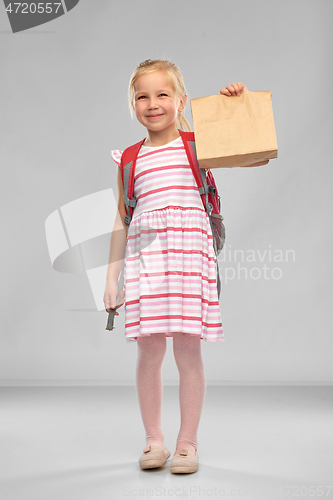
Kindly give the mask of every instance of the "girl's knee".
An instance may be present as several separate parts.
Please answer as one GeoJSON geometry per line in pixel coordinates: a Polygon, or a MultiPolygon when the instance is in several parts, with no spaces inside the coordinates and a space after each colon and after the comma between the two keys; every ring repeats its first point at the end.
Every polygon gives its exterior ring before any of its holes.
{"type": "Polygon", "coordinates": [[[194,335],[189,333],[177,332],[173,334],[173,343],[174,349],[179,349],[183,348],[188,350],[191,349],[198,351],[196,350],[201,350],[201,340],[199,335],[194,335]]]}

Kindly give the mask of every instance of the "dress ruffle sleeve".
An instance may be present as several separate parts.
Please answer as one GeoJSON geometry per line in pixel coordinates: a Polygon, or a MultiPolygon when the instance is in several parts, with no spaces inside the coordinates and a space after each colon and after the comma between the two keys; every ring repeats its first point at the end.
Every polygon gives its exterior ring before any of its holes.
{"type": "Polygon", "coordinates": [[[120,165],[121,159],[123,152],[124,151],[118,150],[111,150],[111,158],[116,162],[119,167],[120,165]]]}

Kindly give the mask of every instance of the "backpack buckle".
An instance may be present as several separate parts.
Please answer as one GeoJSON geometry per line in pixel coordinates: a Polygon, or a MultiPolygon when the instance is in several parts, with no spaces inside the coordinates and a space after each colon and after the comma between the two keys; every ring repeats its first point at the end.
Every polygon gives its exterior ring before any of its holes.
{"type": "Polygon", "coordinates": [[[216,196],[216,189],[213,185],[209,185],[208,188],[208,192],[212,194],[214,196],[216,196]]]}
{"type": "Polygon", "coordinates": [[[213,205],[209,202],[208,201],[207,208],[207,212],[209,216],[210,216],[213,209],[213,205]]]}
{"type": "Polygon", "coordinates": [[[127,214],[124,218],[125,223],[129,226],[131,221],[131,217],[128,215],[127,214]]]}

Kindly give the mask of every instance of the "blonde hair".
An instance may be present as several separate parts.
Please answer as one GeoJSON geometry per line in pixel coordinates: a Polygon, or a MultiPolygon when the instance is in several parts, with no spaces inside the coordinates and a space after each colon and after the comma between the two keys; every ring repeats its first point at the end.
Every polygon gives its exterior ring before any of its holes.
{"type": "MultiPolygon", "coordinates": [[[[186,94],[186,89],[180,69],[175,64],[170,61],[161,59],[147,59],[139,64],[132,74],[129,85],[129,100],[130,110],[132,115],[135,108],[135,91],[134,86],[137,79],[142,75],[151,73],[157,71],[163,71],[173,80],[174,87],[180,99],[185,92],[186,94]]],[[[177,127],[184,131],[191,131],[191,127],[182,112],[178,112],[177,127]]]]}

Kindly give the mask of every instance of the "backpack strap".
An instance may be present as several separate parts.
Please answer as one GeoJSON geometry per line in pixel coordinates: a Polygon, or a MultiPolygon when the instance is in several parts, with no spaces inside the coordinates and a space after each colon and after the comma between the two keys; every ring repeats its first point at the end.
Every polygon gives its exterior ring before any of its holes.
{"type": "MultiPolygon", "coordinates": [[[[197,183],[203,204],[204,207],[208,215],[209,220],[212,234],[213,238],[213,245],[216,256],[217,254],[217,249],[216,238],[212,222],[212,216],[213,206],[208,200],[208,193],[212,193],[214,197],[216,194],[216,190],[215,186],[211,185],[207,185],[206,173],[204,169],[200,169],[197,158],[196,150],[194,132],[184,132],[179,130],[181,136],[183,140],[186,153],[194,176],[197,183]]],[[[217,268],[217,277],[218,295],[219,297],[220,289],[218,267],[217,268]]]]}
{"type": "Polygon", "coordinates": [[[136,160],[142,145],[146,139],[143,139],[137,143],[125,149],[122,155],[120,167],[121,167],[121,172],[124,189],[124,199],[125,209],[127,213],[124,219],[125,223],[129,226],[131,221],[134,209],[136,205],[136,199],[134,195],[134,179],[136,160]]]}
{"type": "Polygon", "coordinates": [[[215,187],[211,185],[207,185],[205,170],[200,168],[198,163],[196,149],[194,132],[186,132],[179,130],[181,136],[183,141],[186,153],[196,181],[199,189],[199,193],[201,197],[203,205],[209,217],[213,209],[212,205],[208,200],[208,193],[210,192],[215,196],[216,191],[215,187]]]}

